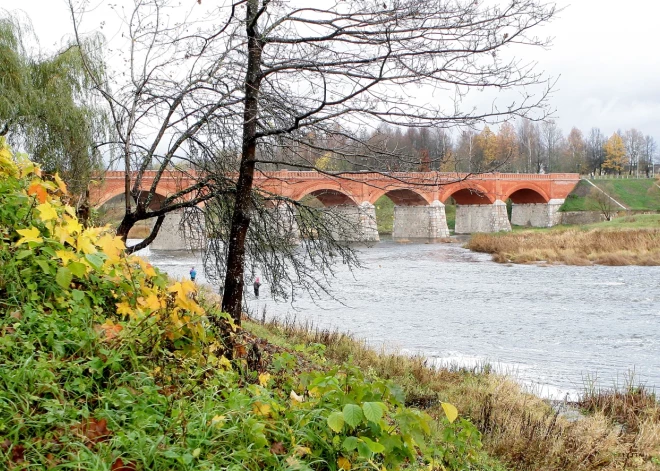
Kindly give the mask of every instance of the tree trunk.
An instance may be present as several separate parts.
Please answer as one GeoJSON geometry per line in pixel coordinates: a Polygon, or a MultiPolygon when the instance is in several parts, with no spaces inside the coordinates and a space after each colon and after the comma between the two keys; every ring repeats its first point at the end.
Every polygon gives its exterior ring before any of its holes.
{"type": "Polygon", "coordinates": [[[259,11],[259,0],[247,0],[247,16],[248,56],[247,71],[245,81],[245,102],[242,144],[242,154],[236,190],[235,202],[230,233],[224,295],[222,305],[222,310],[230,314],[237,325],[241,325],[242,299],[244,280],[245,244],[250,222],[250,211],[255,163],[259,91],[261,83],[260,63],[264,44],[258,39],[257,18],[259,11]]]}

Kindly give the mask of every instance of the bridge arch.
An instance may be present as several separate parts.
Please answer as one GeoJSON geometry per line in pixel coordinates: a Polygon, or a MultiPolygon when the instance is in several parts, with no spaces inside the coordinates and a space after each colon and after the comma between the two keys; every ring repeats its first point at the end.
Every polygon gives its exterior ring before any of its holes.
{"type": "Polygon", "coordinates": [[[386,190],[378,191],[372,195],[369,202],[374,205],[382,196],[386,196],[397,206],[424,206],[429,205],[433,202],[426,195],[421,192],[418,192],[412,189],[402,189],[386,190]]]}
{"type": "MultiPolygon", "coordinates": [[[[94,208],[99,209],[105,205],[112,204],[114,199],[115,203],[123,202],[124,192],[123,191],[112,194],[114,193],[106,193],[100,201],[94,203],[94,208]]],[[[149,206],[151,210],[159,209],[162,203],[167,197],[159,193],[155,193],[149,206]]],[[[144,194],[146,198],[146,191],[144,194]]]]}
{"type": "Polygon", "coordinates": [[[544,190],[534,185],[527,183],[523,183],[510,188],[504,198],[504,200],[510,199],[515,204],[547,204],[550,199],[544,190]]]}
{"type": "Polygon", "coordinates": [[[319,200],[324,206],[357,206],[358,204],[352,195],[338,185],[336,186],[325,183],[309,186],[304,189],[293,196],[293,199],[299,201],[307,196],[312,196],[319,200]]]}
{"type": "Polygon", "coordinates": [[[448,185],[442,189],[441,195],[439,199],[443,203],[452,196],[457,205],[481,205],[492,204],[495,202],[495,198],[482,186],[473,182],[460,182],[462,183],[448,185]]]}

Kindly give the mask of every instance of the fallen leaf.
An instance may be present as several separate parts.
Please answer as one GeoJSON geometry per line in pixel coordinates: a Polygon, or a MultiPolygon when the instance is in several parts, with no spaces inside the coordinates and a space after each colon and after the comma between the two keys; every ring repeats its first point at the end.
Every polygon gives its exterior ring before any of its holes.
{"type": "Polygon", "coordinates": [[[130,461],[125,463],[123,461],[121,458],[117,458],[111,466],[111,471],[136,471],[136,464],[130,461]]]}
{"type": "Polygon", "coordinates": [[[281,455],[286,454],[286,450],[284,446],[283,442],[274,442],[270,448],[271,453],[277,455],[281,455]]]}

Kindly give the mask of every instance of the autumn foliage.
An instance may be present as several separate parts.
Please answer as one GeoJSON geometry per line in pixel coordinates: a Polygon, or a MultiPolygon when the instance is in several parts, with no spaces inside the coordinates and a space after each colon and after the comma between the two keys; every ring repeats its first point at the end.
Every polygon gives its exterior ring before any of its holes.
{"type": "Polygon", "coordinates": [[[479,450],[479,433],[450,403],[441,404],[446,414],[436,421],[423,412],[406,408],[400,387],[365,374],[349,363],[328,371],[303,370],[296,356],[271,349],[268,359],[263,343],[237,331],[229,316],[220,312],[191,281],[172,280],[141,258],[125,255],[123,243],[106,228],[84,227],[67,201],[67,189],[58,176],[47,177],[26,157],[14,155],[0,139],[0,396],[0,469],[74,469],[118,471],[212,469],[352,469],[413,467],[463,469],[477,456],[460,450],[479,450]]]}

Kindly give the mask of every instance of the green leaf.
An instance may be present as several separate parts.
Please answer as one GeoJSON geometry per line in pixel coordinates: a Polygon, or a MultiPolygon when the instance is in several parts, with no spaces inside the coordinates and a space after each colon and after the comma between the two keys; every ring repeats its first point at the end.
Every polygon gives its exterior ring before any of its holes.
{"type": "Polygon", "coordinates": [[[65,267],[60,267],[57,272],[56,277],[56,281],[58,285],[65,289],[68,289],[73,277],[72,271],[65,267]]]}
{"type": "Polygon", "coordinates": [[[15,257],[18,260],[20,260],[27,257],[28,256],[32,255],[34,252],[31,250],[24,250],[17,252],[17,253],[15,257]]]}
{"type": "Polygon", "coordinates": [[[72,262],[67,265],[67,266],[75,276],[81,278],[85,275],[86,271],[86,267],[83,263],[77,262],[72,262]]]}
{"type": "Polygon", "coordinates": [[[366,437],[361,437],[361,438],[368,447],[371,452],[374,453],[382,453],[385,449],[385,447],[381,444],[370,439],[366,437]]]}
{"type": "Polygon", "coordinates": [[[458,416],[458,412],[455,406],[451,405],[453,404],[443,402],[442,407],[450,423],[454,422],[458,416]]]}
{"type": "Polygon", "coordinates": [[[371,450],[368,446],[364,441],[360,441],[358,444],[358,453],[360,457],[367,459],[371,458],[372,454],[371,450]]]}
{"type": "Polygon", "coordinates": [[[350,426],[354,428],[361,422],[363,417],[363,413],[361,407],[357,405],[353,404],[346,404],[343,409],[343,416],[346,423],[350,426]]]}
{"type": "Polygon", "coordinates": [[[383,416],[384,410],[384,404],[377,402],[365,402],[362,407],[365,416],[367,420],[374,422],[378,422],[383,416]]]}
{"type": "Polygon", "coordinates": [[[51,275],[51,268],[48,262],[44,260],[36,260],[36,262],[41,268],[45,274],[50,275],[51,275]]]}
{"type": "Polygon", "coordinates": [[[86,254],[85,257],[92,267],[93,267],[98,270],[102,268],[103,262],[103,258],[97,254],[86,254]]]}
{"type": "Polygon", "coordinates": [[[351,436],[349,437],[348,437],[344,440],[342,445],[343,449],[349,452],[354,450],[357,448],[358,444],[359,441],[357,437],[351,436]]]}
{"type": "Polygon", "coordinates": [[[344,424],[344,418],[342,412],[338,411],[334,411],[336,412],[331,413],[327,419],[328,426],[335,432],[340,433],[343,428],[344,424]]]}

